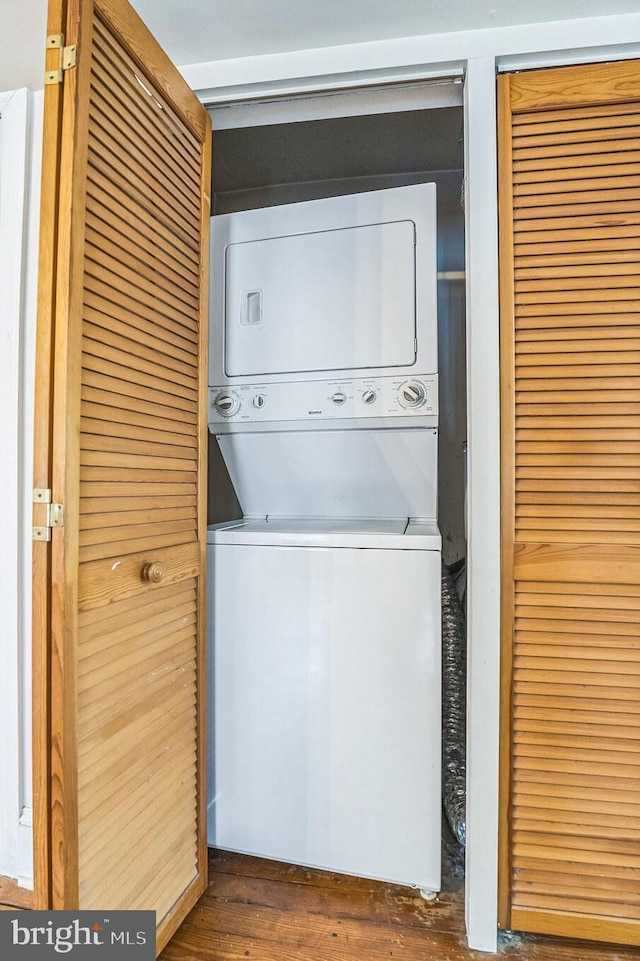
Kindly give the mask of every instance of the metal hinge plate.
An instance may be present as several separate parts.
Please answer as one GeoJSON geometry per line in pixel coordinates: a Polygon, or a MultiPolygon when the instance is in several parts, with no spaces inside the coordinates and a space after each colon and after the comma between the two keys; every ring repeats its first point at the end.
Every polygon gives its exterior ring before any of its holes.
{"type": "Polygon", "coordinates": [[[33,494],[33,500],[34,504],[42,504],[46,505],[46,522],[44,526],[33,526],[32,533],[33,540],[42,541],[51,541],[51,532],[54,527],[64,527],[64,506],[58,503],[52,503],[52,493],[50,489],[34,489],[33,494]]]}
{"type": "Polygon", "coordinates": [[[59,61],[57,69],[46,71],[45,76],[45,85],[58,84],[62,83],[63,73],[66,70],[76,66],[77,45],[64,46],[64,36],[61,34],[47,36],[46,45],[47,49],[55,49],[59,50],[59,61]]]}

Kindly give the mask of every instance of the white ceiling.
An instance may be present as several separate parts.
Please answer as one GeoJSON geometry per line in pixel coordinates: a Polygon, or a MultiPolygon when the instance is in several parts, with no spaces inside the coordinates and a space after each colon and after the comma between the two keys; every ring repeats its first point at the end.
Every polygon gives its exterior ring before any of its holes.
{"type": "MultiPolygon", "coordinates": [[[[366,41],[471,29],[607,15],[640,12],[640,0],[463,0],[133,0],[133,5],[177,65],[366,41]]],[[[42,70],[46,15],[46,0],[0,0],[0,23],[2,28],[3,56],[0,62],[0,92],[27,85],[35,89],[42,87],[42,70]]]]}

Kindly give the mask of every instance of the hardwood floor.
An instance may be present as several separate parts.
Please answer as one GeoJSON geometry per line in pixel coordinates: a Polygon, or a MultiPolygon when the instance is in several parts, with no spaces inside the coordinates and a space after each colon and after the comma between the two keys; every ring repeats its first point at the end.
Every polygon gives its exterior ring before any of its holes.
{"type": "MultiPolygon", "coordinates": [[[[436,901],[427,902],[411,889],[212,850],[210,858],[208,890],[160,956],[163,961],[347,961],[376,961],[393,958],[409,961],[486,961],[491,955],[470,951],[465,944],[463,889],[455,863],[445,878],[446,891],[436,901]]],[[[506,934],[501,936],[500,957],[525,961],[640,961],[640,950],[552,938],[506,934]]]]}

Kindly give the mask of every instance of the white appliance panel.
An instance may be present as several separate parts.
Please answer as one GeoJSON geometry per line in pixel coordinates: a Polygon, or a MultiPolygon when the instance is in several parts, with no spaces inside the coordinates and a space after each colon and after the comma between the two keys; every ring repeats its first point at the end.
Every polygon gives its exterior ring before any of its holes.
{"type": "Polygon", "coordinates": [[[225,434],[217,438],[228,471],[244,514],[250,516],[361,518],[437,518],[437,430],[424,428],[394,430],[292,431],[225,434]]]}
{"type": "Polygon", "coordinates": [[[438,375],[416,376],[409,378],[403,376],[354,379],[333,377],[328,380],[309,380],[296,382],[239,384],[231,388],[220,385],[209,388],[208,424],[212,433],[283,429],[287,426],[302,429],[326,428],[328,422],[341,426],[390,426],[392,417],[394,426],[417,424],[434,427],[438,425],[438,375]]]}
{"type": "Polygon", "coordinates": [[[440,887],[440,553],[431,551],[292,548],[219,545],[208,550],[216,686],[208,725],[215,733],[208,825],[209,843],[233,850],[436,890],[440,887]]]}
{"type": "Polygon", "coordinates": [[[225,373],[229,376],[259,377],[270,374],[388,368],[415,364],[415,315],[414,222],[406,221],[279,237],[229,245],[225,253],[225,373]]]}

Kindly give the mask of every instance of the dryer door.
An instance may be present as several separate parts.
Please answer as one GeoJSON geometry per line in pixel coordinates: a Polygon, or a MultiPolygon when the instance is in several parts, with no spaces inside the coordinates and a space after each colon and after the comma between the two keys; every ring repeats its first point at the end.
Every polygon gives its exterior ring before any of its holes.
{"type": "Polygon", "coordinates": [[[407,220],[395,223],[374,224],[229,245],[226,252],[226,332],[225,359],[227,376],[257,376],[268,374],[408,366],[415,363],[415,295],[414,222],[407,220]]]}

